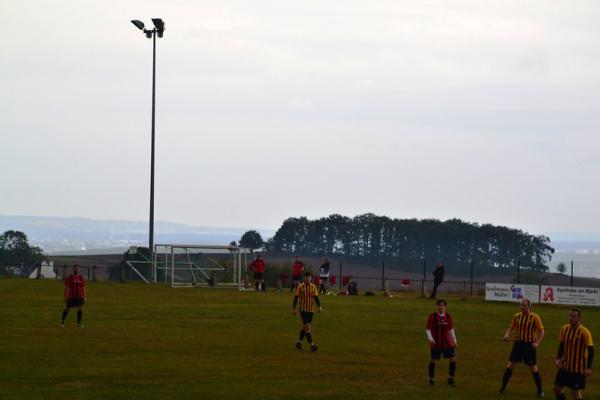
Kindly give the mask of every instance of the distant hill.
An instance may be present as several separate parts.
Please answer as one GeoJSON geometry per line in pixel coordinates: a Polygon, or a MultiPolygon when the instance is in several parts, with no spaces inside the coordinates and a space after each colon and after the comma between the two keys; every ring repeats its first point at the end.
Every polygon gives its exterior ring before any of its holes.
{"type": "Polygon", "coordinates": [[[567,243],[571,242],[592,243],[600,243],[600,232],[550,232],[545,235],[551,238],[552,242],[556,242],[567,243]]]}
{"type": "Polygon", "coordinates": [[[600,249],[600,241],[552,241],[553,246],[557,252],[577,252],[582,249],[589,249],[593,250],[596,249],[600,249]]]}
{"type": "MultiPolygon", "coordinates": [[[[91,250],[114,249],[123,249],[131,245],[140,245],[147,244],[148,236],[148,221],[125,221],[76,218],[0,215],[0,233],[9,230],[17,230],[25,232],[33,245],[39,246],[47,253],[58,253],[87,252],[91,250]]],[[[155,243],[206,244],[229,244],[232,240],[238,241],[243,233],[250,229],[258,230],[265,240],[274,234],[274,230],[251,227],[201,227],[165,221],[155,221],[155,243]]]]}

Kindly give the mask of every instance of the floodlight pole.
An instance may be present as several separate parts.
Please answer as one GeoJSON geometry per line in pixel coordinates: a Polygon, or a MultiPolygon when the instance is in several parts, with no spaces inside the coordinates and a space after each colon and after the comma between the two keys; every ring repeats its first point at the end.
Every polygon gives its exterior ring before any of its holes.
{"type": "MultiPolygon", "coordinates": [[[[144,23],[138,20],[132,20],[131,22],[146,35],[147,38],[152,38],[153,42],[152,80],[152,103],[151,136],[151,160],[150,183],[150,195],[149,228],[149,258],[152,264],[154,264],[154,181],[155,159],[155,97],[156,75],[156,36],[162,37],[165,29],[165,25],[163,20],[159,18],[153,18],[152,21],[154,25],[154,28],[150,30],[145,28],[144,23]]],[[[154,275],[154,268],[152,268],[152,274],[154,275]]],[[[152,279],[155,280],[153,275],[152,279]]]]}
{"type": "Polygon", "coordinates": [[[156,53],[156,29],[152,29],[153,47],[153,56],[152,79],[152,111],[151,134],[151,167],[150,190],[150,204],[149,227],[149,259],[153,261],[154,231],[154,181],[155,159],[155,99],[156,53]]]}

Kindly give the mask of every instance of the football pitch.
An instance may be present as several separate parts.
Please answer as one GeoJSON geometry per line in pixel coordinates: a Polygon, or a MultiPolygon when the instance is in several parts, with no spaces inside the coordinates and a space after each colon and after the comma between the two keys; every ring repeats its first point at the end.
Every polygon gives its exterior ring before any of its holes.
{"type": "MultiPolygon", "coordinates": [[[[399,294],[392,298],[381,296],[321,296],[323,311],[313,320],[313,337],[320,349],[314,353],[293,348],[301,325],[299,317],[291,315],[292,296],[289,291],[260,293],[218,289],[174,289],[168,286],[105,282],[89,283],[83,329],[76,328],[74,309],[69,315],[65,329],[59,326],[63,282],[13,279],[1,279],[0,285],[0,399],[398,399],[494,399],[512,346],[501,339],[518,305],[485,302],[479,297],[462,300],[457,296],[442,296],[448,300],[448,311],[453,315],[458,339],[456,387],[446,385],[448,362],[442,359],[436,370],[436,386],[431,387],[426,380],[429,350],[424,330],[428,315],[435,309],[434,301],[420,298],[414,293],[399,294]]],[[[566,322],[568,307],[534,305],[533,310],[541,316],[547,334],[537,356],[547,398],[552,398],[558,328],[566,322]]],[[[504,399],[535,399],[535,386],[528,367],[517,365],[504,399]]],[[[600,341],[600,309],[583,308],[582,321],[600,341]]],[[[596,371],[588,381],[585,399],[600,398],[600,374],[596,371]]]]}

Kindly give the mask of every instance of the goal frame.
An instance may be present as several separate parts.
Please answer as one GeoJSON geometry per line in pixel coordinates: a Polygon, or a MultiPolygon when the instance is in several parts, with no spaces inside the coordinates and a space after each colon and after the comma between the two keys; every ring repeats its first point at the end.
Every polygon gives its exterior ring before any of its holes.
{"type": "Polygon", "coordinates": [[[159,270],[165,271],[165,283],[170,281],[171,287],[209,287],[209,285],[203,283],[199,283],[196,279],[195,273],[197,272],[207,280],[210,279],[209,274],[224,271],[224,268],[213,260],[209,255],[231,255],[233,259],[233,282],[218,284],[213,287],[231,287],[236,288],[241,291],[245,289],[245,283],[242,273],[246,270],[248,263],[248,257],[253,255],[252,249],[231,245],[165,244],[155,244],[154,248],[153,257],[152,279],[153,283],[158,283],[159,270]],[[212,262],[216,265],[209,267],[198,267],[194,265],[189,256],[191,250],[201,253],[212,262]],[[193,282],[178,283],[175,278],[177,270],[190,270],[193,282]],[[185,267],[179,267],[176,258],[176,254],[185,254],[189,264],[185,267]],[[183,251],[183,253],[177,253],[177,251],[183,251]]]}

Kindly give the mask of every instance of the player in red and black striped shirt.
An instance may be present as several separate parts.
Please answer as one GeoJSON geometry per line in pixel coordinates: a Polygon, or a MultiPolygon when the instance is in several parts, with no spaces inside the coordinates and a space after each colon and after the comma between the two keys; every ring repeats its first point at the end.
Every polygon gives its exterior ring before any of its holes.
{"type": "Polygon", "coordinates": [[[73,307],[78,307],[77,320],[78,327],[82,327],[83,305],[85,304],[86,294],[85,281],[82,275],[80,275],[80,266],[77,264],[73,266],[73,274],[68,276],[65,281],[64,299],[65,305],[62,315],[61,322],[61,326],[64,327],[65,320],[67,316],[69,309],[73,307]]]}
{"type": "Polygon", "coordinates": [[[429,316],[426,328],[426,334],[430,343],[431,351],[430,349],[431,359],[429,365],[429,380],[430,384],[434,384],[435,365],[436,361],[440,360],[442,353],[445,358],[450,360],[448,382],[451,386],[455,386],[456,356],[455,349],[457,345],[457,340],[454,330],[452,317],[446,310],[447,304],[445,300],[439,300],[436,302],[437,310],[429,316]]]}

